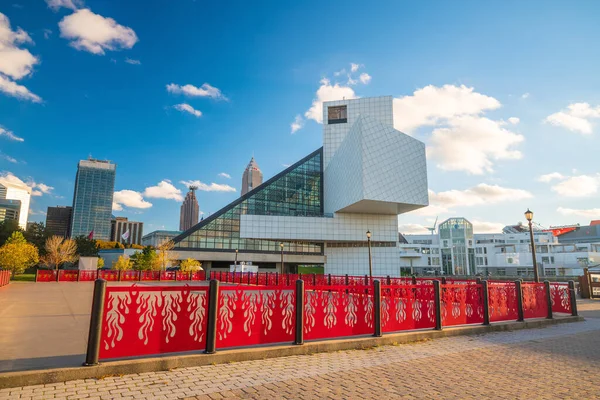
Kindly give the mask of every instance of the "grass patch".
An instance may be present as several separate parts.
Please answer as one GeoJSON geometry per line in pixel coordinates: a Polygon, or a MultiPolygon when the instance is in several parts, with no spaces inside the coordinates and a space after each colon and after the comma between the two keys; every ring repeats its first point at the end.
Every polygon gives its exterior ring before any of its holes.
{"type": "Polygon", "coordinates": [[[11,280],[16,281],[21,281],[34,282],[35,280],[35,274],[20,274],[13,277],[12,276],[11,280]]]}

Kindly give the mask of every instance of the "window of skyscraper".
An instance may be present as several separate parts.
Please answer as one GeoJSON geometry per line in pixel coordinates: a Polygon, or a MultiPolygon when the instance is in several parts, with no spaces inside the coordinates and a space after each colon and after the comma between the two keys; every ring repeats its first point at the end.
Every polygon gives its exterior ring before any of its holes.
{"type": "Polygon", "coordinates": [[[328,107],[328,124],[347,123],[347,105],[337,106],[328,107]]]}

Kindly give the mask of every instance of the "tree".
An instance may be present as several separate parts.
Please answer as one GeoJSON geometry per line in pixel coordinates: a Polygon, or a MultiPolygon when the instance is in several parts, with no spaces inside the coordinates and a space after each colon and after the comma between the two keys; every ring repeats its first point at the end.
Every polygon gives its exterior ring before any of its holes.
{"type": "Polygon", "coordinates": [[[173,240],[166,240],[157,246],[157,252],[158,260],[160,267],[160,269],[164,271],[167,267],[174,263],[177,258],[176,253],[173,253],[172,250],[175,246],[173,240]]]}
{"type": "Polygon", "coordinates": [[[112,268],[116,270],[126,271],[132,269],[131,264],[132,266],[132,261],[128,258],[123,257],[125,256],[118,256],[120,257],[116,260],[118,261],[113,262],[112,268]]]}
{"type": "Polygon", "coordinates": [[[145,247],[138,244],[132,244],[128,247],[134,249],[139,249],[141,250],[145,247]]]}
{"type": "Polygon", "coordinates": [[[97,268],[100,269],[98,268],[103,268],[105,264],[105,262],[103,258],[102,257],[98,257],[97,268]]]}
{"type": "Polygon", "coordinates": [[[96,240],[97,245],[98,249],[123,249],[125,248],[123,244],[114,241],[110,241],[96,240]]]}
{"type": "Polygon", "coordinates": [[[133,254],[130,258],[132,260],[134,269],[139,271],[156,270],[160,269],[160,264],[156,252],[152,246],[145,246],[141,252],[137,252],[133,254]]]}
{"type": "Polygon", "coordinates": [[[51,236],[51,232],[47,230],[43,222],[35,222],[33,223],[29,223],[26,230],[24,234],[25,239],[37,247],[41,255],[45,255],[45,244],[47,239],[51,236]]]}
{"type": "Polygon", "coordinates": [[[183,272],[194,272],[202,270],[201,263],[197,260],[190,258],[181,261],[180,266],[180,270],[183,272]]]}
{"type": "Polygon", "coordinates": [[[20,231],[14,231],[6,242],[0,249],[0,268],[11,270],[13,278],[17,273],[21,273],[26,269],[33,266],[39,262],[38,249],[32,244],[27,242],[20,231]]]}
{"type": "Polygon", "coordinates": [[[12,233],[16,231],[20,231],[19,224],[18,226],[18,221],[14,220],[5,220],[1,222],[0,223],[0,245],[1,245],[5,244],[8,239],[12,234],[12,233]]]}
{"type": "Polygon", "coordinates": [[[63,237],[54,235],[47,239],[45,245],[45,249],[46,255],[42,257],[42,261],[47,265],[58,270],[60,265],[67,262],[73,262],[78,259],[77,252],[77,247],[75,241],[71,239],[64,239],[63,237]]]}
{"type": "Polygon", "coordinates": [[[96,240],[90,239],[86,236],[81,235],[75,238],[75,241],[77,249],[77,254],[84,257],[91,256],[98,256],[98,246],[96,240]]]}

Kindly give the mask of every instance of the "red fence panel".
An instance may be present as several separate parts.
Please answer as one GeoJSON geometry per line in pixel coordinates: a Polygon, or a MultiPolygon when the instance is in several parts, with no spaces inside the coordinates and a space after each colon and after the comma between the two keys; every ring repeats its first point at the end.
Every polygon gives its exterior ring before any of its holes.
{"type": "Polygon", "coordinates": [[[97,272],[96,270],[80,270],[79,273],[79,281],[82,282],[87,282],[96,280],[97,272]]]}
{"type": "Polygon", "coordinates": [[[176,273],[175,271],[163,271],[162,273],[161,271],[161,276],[160,280],[163,281],[175,281],[176,273]]]}
{"type": "Polygon", "coordinates": [[[505,282],[496,281],[492,282],[488,282],[488,292],[489,310],[490,322],[507,321],[516,321],[518,318],[518,304],[516,286],[514,282],[505,282]]]}
{"type": "Polygon", "coordinates": [[[77,278],[78,270],[59,270],[59,281],[70,282],[77,282],[78,280],[77,278]]]}
{"type": "Polygon", "coordinates": [[[544,283],[522,283],[524,318],[540,318],[547,317],[548,313],[548,308],[544,283]]]}
{"type": "Polygon", "coordinates": [[[139,271],[129,270],[125,271],[121,271],[120,278],[121,281],[138,281],[139,279],[139,271]]]}
{"type": "Polygon", "coordinates": [[[133,286],[126,287],[107,287],[106,291],[99,357],[102,360],[116,358],[199,350],[205,349],[206,343],[208,291],[206,286],[133,286]]]}
{"type": "Polygon", "coordinates": [[[381,314],[382,332],[392,332],[406,330],[431,328],[435,328],[435,301],[433,285],[429,286],[421,285],[406,285],[402,286],[388,285],[382,285],[381,314]]]}
{"type": "Polygon", "coordinates": [[[37,273],[37,282],[52,282],[56,281],[56,271],[54,270],[44,270],[40,269],[37,273]]]}
{"type": "Polygon", "coordinates": [[[481,284],[445,284],[441,285],[442,326],[464,325],[466,324],[483,323],[483,297],[481,284]]]}
{"type": "Polygon", "coordinates": [[[566,313],[571,314],[572,310],[571,308],[571,304],[569,288],[567,284],[551,283],[550,285],[550,289],[552,305],[552,309],[553,313],[566,313]]]}
{"type": "Polygon", "coordinates": [[[141,271],[142,275],[141,276],[141,281],[158,281],[160,278],[160,272],[158,271],[141,271]]]}
{"type": "Polygon", "coordinates": [[[318,286],[311,290],[305,290],[304,329],[304,338],[308,340],[341,337],[370,334],[374,333],[374,313],[373,286],[355,286],[351,287],[339,286],[318,286]]]}
{"type": "Polygon", "coordinates": [[[191,272],[184,272],[176,271],[175,276],[176,274],[176,280],[179,281],[186,281],[190,280],[190,278],[191,272]]]}
{"type": "Polygon", "coordinates": [[[103,279],[109,281],[118,281],[119,275],[119,271],[115,270],[100,270],[98,274],[98,279],[103,279]]]}
{"type": "Polygon", "coordinates": [[[293,289],[238,287],[222,287],[219,292],[216,347],[223,348],[286,342],[293,342],[295,326],[295,293],[293,289]]]}
{"type": "Polygon", "coordinates": [[[6,270],[0,270],[0,287],[2,287],[8,285],[10,281],[10,271],[6,270]]]}

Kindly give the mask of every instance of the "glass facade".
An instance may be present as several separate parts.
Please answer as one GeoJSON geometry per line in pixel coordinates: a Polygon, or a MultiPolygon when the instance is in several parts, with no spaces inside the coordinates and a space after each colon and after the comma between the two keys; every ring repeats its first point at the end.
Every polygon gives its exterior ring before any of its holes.
{"type": "Polygon", "coordinates": [[[473,226],[469,221],[463,218],[450,218],[439,225],[439,234],[443,244],[442,255],[442,266],[445,274],[449,274],[466,275],[474,273],[475,267],[475,262],[473,246],[473,226]]]}
{"type": "MultiPolygon", "coordinates": [[[[323,195],[322,148],[306,157],[211,216],[174,239],[176,249],[187,249],[217,251],[232,251],[236,249],[246,252],[280,252],[280,242],[274,240],[252,239],[240,238],[240,223],[241,215],[295,216],[316,217],[323,216],[323,195]]],[[[323,244],[307,242],[284,242],[284,253],[301,254],[323,254],[323,244]]]]}
{"type": "Polygon", "coordinates": [[[88,236],[92,230],[94,239],[110,241],[112,207],[116,169],[116,165],[107,161],[89,160],[83,160],[79,162],[75,183],[73,203],[71,233],[72,237],[83,235],[88,236]]]}

